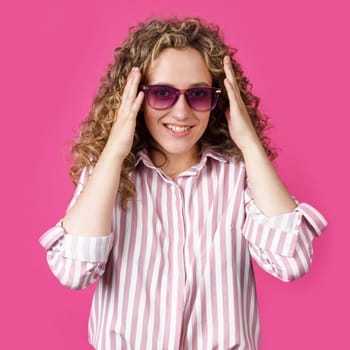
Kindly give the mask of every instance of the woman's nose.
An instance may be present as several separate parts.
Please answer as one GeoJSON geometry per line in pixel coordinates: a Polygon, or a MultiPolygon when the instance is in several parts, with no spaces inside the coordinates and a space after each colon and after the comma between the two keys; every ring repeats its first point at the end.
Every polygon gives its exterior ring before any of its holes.
{"type": "Polygon", "coordinates": [[[179,119],[184,119],[189,116],[190,112],[191,114],[191,109],[187,102],[184,94],[180,94],[179,98],[178,99],[172,108],[172,113],[174,116],[175,117],[179,119]]]}

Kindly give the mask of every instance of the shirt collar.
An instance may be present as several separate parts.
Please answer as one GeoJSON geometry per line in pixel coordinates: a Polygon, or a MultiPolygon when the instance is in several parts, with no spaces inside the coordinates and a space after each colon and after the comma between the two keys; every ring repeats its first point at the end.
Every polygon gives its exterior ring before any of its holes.
{"type": "MultiPolygon", "coordinates": [[[[213,159],[220,162],[224,163],[228,162],[230,157],[222,154],[215,150],[210,148],[208,148],[203,151],[200,161],[187,170],[182,173],[182,175],[193,175],[201,171],[206,164],[209,158],[213,159]]],[[[153,169],[158,169],[153,163],[148,154],[147,150],[143,149],[136,154],[136,160],[135,167],[141,162],[146,166],[153,169]]]]}

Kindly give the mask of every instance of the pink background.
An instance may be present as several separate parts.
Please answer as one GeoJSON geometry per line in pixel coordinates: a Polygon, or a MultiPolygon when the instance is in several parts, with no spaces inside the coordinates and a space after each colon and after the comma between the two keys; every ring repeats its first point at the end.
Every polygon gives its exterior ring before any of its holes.
{"type": "Polygon", "coordinates": [[[291,1],[269,0],[183,1],[150,1],[132,0],[123,2],[82,0],[14,0],[0,7],[1,155],[1,262],[0,349],[89,349],[87,342],[87,322],[93,288],[82,291],[71,291],[61,286],[50,273],[45,260],[45,254],[37,242],[38,237],[63,215],[73,189],[68,176],[68,145],[80,122],[88,112],[101,75],[112,58],[113,50],[126,35],[129,26],[149,16],[168,15],[202,16],[221,25],[227,42],[239,48],[238,56],[254,87],[254,92],[261,97],[263,111],[271,116],[273,143],[281,149],[277,167],[291,192],[301,200],[310,202],[326,216],[330,224],[323,236],[315,242],[315,254],[311,271],[304,278],[289,284],[278,281],[255,267],[262,321],[262,350],[288,349],[349,349],[349,303],[350,290],[348,262],[350,235],[348,231],[349,185],[348,153],[349,149],[349,36],[347,0],[297,0],[291,1]]]}

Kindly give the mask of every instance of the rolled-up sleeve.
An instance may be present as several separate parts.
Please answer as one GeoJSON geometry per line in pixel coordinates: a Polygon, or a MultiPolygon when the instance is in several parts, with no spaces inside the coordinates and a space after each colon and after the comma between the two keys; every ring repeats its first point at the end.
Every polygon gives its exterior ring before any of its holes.
{"type": "Polygon", "coordinates": [[[106,236],[100,237],[90,237],[72,235],[65,232],[60,221],[56,226],[48,230],[39,240],[40,244],[47,250],[47,262],[52,272],[62,284],[72,289],[82,289],[93,283],[104,273],[105,267],[113,243],[112,233],[106,236]]]}
{"type": "Polygon", "coordinates": [[[284,281],[290,281],[300,277],[309,270],[312,259],[313,252],[312,243],[314,238],[320,235],[327,225],[325,218],[313,207],[305,203],[298,204],[294,211],[281,215],[269,217],[265,216],[256,206],[248,190],[245,197],[246,207],[246,219],[243,228],[243,234],[249,243],[250,253],[259,265],[266,271],[276,277],[284,281]]]}
{"type": "MultiPolygon", "coordinates": [[[[104,272],[105,268],[113,243],[113,234],[111,233],[105,236],[96,237],[73,235],[65,231],[62,225],[62,221],[59,221],[56,226],[52,227],[39,238],[39,242],[47,252],[47,258],[48,264],[52,272],[63,285],[73,289],[82,289],[95,282],[104,272]]],[[[88,173],[86,168],[82,174],[72,199],[68,207],[68,209],[74,204],[87,181],[88,173]]]]}

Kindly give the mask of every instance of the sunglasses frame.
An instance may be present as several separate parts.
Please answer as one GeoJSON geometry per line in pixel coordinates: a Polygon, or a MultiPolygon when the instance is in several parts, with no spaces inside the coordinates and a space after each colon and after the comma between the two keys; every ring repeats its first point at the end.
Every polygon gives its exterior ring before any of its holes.
{"type": "Polygon", "coordinates": [[[145,92],[146,98],[147,103],[154,109],[159,110],[165,110],[170,108],[174,106],[182,93],[185,97],[186,102],[190,108],[194,110],[199,112],[203,112],[212,111],[216,107],[219,96],[222,91],[221,89],[215,87],[203,86],[196,86],[186,89],[178,89],[172,86],[166,85],[155,84],[153,85],[141,85],[141,90],[145,92]],[[168,106],[164,108],[157,108],[152,105],[148,97],[148,93],[151,89],[157,87],[161,88],[163,87],[174,91],[176,97],[172,103],[168,106]],[[203,110],[199,110],[193,107],[190,101],[189,93],[193,90],[199,88],[203,88],[207,90],[211,90],[212,95],[213,97],[212,102],[210,108],[203,110]]]}

